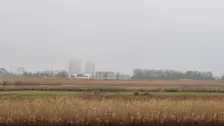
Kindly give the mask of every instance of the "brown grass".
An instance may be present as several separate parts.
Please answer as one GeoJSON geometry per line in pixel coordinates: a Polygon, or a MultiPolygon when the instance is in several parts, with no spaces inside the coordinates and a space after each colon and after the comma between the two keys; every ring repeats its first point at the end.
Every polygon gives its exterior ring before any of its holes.
{"type": "Polygon", "coordinates": [[[76,85],[74,84],[144,84],[148,85],[153,84],[190,84],[217,84],[222,82],[223,81],[207,80],[161,80],[145,81],[139,80],[141,81],[135,80],[84,80],[86,79],[82,80],[78,79],[79,80],[74,79],[62,78],[49,78],[25,77],[0,77],[0,80],[3,81],[7,82],[9,84],[22,84],[27,85],[25,84],[33,85],[37,84],[46,85],[53,85],[72,84],[76,85]]]}
{"type": "Polygon", "coordinates": [[[59,90],[68,91],[81,91],[85,90],[94,91],[102,90],[107,91],[139,91],[143,90],[159,92],[184,92],[182,91],[191,92],[224,92],[224,83],[221,81],[215,81],[193,80],[161,80],[151,81],[123,80],[80,80],[61,78],[45,78],[23,77],[0,77],[1,82],[4,84],[0,85],[0,90],[6,90],[10,91],[12,90],[16,91],[23,90],[34,90],[57,91],[61,91],[59,90]]]}
{"type": "Polygon", "coordinates": [[[224,119],[224,100],[220,100],[215,99],[211,100],[199,99],[174,100],[153,98],[147,99],[138,99],[139,97],[132,96],[128,99],[118,99],[120,98],[109,99],[111,98],[98,100],[94,98],[92,99],[86,99],[79,97],[64,97],[47,97],[28,99],[24,97],[19,98],[15,99],[8,99],[7,97],[5,101],[2,96],[0,103],[0,108],[4,108],[0,112],[0,123],[5,124],[24,124],[28,125],[34,124],[38,124],[42,125],[46,124],[51,125],[55,125],[60,123],[65,125],[71,124],[75,125],[93,124],[97,125],[101,124],[120,125],[128,125],[132,124],[139,125],[148,125],[150,124],[154,126],[161,125],[167,126],[172,124],[173,126],[180,125],[187,125],[191,124],[192,126],[197,124],[202,126],[207,125],[216,125],[221,124],[224,119]]]}

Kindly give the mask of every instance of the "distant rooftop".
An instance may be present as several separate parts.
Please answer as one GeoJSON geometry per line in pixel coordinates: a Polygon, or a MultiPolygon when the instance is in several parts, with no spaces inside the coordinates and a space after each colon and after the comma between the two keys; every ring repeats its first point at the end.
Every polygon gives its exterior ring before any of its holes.
{"type": "Polygon", "coordinates": [[[4,68],[0,68],[0,75],[6,75],[10,73],[4,68]]]}

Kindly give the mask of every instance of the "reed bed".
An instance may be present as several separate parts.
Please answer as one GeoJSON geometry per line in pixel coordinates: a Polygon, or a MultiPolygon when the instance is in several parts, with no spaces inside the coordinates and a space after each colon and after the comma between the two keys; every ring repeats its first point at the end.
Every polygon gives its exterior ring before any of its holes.
{"type": "Polygon", "coordinates": [[[66,96],[60,96],[52,97],[40,97],[29,99],[25,97],[16,99],[2,98],[0,100],[0,125],[39,125],[41,126],[46,125],[50,125],[54,126],[59,125],[65,126],[66,125],[111,125],[115,126],[120,125],[128,126],[126,125],[140,125],[163,126],[174,126],[178,125],[189,126],[194,126],[198,125],[203,126],[220,126],[224,124],[224,100],[203,100],[199,99],[193,100],[173,100],[152,98],[150,99],[136,99],[136,98],[124,100],[120,99],[85,99],[80,97],[66,96]]]}
{"type": "Polygon", "coordinates": [[[144,91],[142,90],[153,92],[214,92],[223,93],[224,91],[224,83],[223,81],[219,81],[211,80],[213,81],[205,80],[156,80],[152,81],[132,80],[80,80],[65,78],[49,78],[27,77],[17,77],[11,76],[7,77],[3,76],[5,77],[0,77],[0,91],[21,91],[25,90],[46,91],[109,91],[113,92],[118,91],[144,91]]]}
{"type": "Polygon", "coordinates": [[[223,84],[224,82],[224,81],[210,80],[144,80],[146,81],[142,80],[96,80],[92,79],[88,80],[84,79],[78,79],[60,78],[51,78],[33,77],[29,77],[17,76],[19,77],[13,76],[0,76],[0,78],[1,82],[5,82],[6,85],[57,85],[68,84],[72,85],[79,84],[84,84],[82,85],[89,84],[144,84],[148,85],[153,84],[159,84],[157,85],[163,84],[167,85],[172,84],[170,85],[177,84],[185,84],[192,85],[199,84],[204,85],[204,84],[208,85],[213,84],[223,84]]]}

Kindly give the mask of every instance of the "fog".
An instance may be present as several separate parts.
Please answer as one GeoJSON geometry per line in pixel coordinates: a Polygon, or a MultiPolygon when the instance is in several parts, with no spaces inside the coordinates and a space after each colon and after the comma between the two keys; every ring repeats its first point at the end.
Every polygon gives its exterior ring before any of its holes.
{"type": "Polygon", "coordinates": [[[217,75],[224,73],[224,60],[222,54],[224,54],[224,23],[224,16],[222,16],[224,1],[220,0],[213,1],[211,0],[188,0],[184,1],[176,0],[113,0],[109,1],[105,0],[37,0],[33,1],[29,0],[0,0],[0,67],[4,67],[9,70],[11,66],[23,66],[30,71],[34,71],[48,69],[68,69],[68,62],[69,58],[79,58],[84,61],[89,60],[95,61],[96,66],[96,70],[108,70],[119,71],[123,73],[131,73],[134,68],[161,69],[165,68],[185,71],[189,69],[203,71],[212,71],[217,75]]]}

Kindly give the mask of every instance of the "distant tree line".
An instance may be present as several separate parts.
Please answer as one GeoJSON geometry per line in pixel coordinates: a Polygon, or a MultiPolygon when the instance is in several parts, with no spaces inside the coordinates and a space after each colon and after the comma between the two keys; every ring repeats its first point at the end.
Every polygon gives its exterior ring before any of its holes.
{"type": "Polygon", "coordinates": [[[132,79],[141,80],[178,80],[183,79],[200,80],[215,80],[215,77],[214,77],[212,72],[208,72],[190,71],[191,70],[184,72],[172,70],[165,70],[143,69],[134,69],[132,79]]]}
{"type": "Polygon", "coordinates": [[[24,72],[21,76],[36,77],[54,77],[67,78],[68,77],[68,73],[65,71],[61,71],[57,73],[55,73],[52,71],[45,71],[41,72],[37,72],[35,73],[29,72],[24,72]]]}
{"type": "MultiPolygon", "coordinates": [[[[133,74],[134,75],[130,78],[136,80],[179,80],[183,79],[198,80],[213,80],[217,79],[220,80],[224,80],[224,75],[223,75],[219,77],[215,77],[212,72],[204,72],[189,70],[185,72],[168,69],[154,70],[156,69],[134,69],[133,74]]],[[[32,72],[30,72],[24,71],[23,73],[18,75],[19,74],[10,73],[6,75],[9,75],[21,76],[36,77],[55,77],[66,78],[69,76],[67,71],[63,70],[57,72],[51,71],[32,72]]],[[[121,76],[119,72],[118,71],[115,75],[115,79],[119,80],[121,76]]],[[[104,78],[107,78],[107,76],[105,73],[104,78]]]]}

